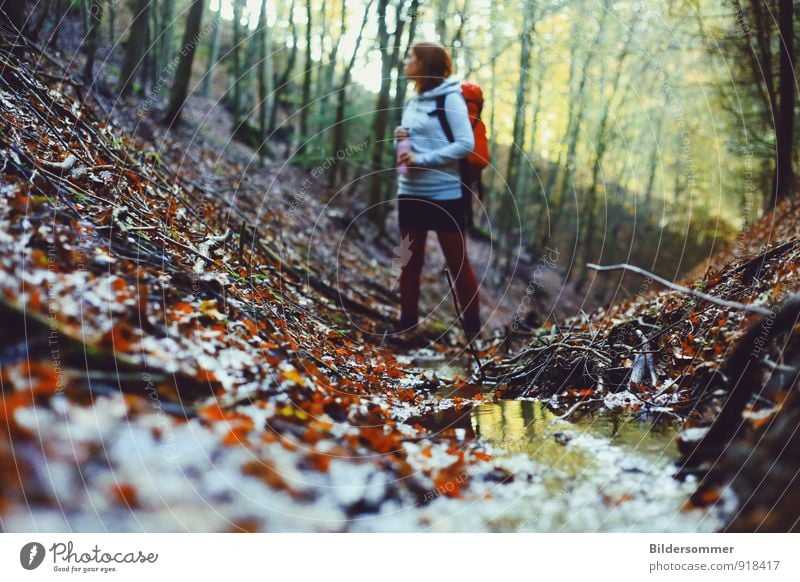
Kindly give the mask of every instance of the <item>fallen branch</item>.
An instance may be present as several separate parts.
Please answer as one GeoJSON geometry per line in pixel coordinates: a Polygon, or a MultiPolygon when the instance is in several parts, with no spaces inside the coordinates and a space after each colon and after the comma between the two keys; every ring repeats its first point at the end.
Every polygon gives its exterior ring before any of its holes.
{"type": "Polygon", "coordinates": [[[761,306],[722,299],[714,296],[679,285],[638,267],[627,264],[620,264],[604,266],[588,263],[586,267],[598,271],[627,270],[649,278],[670,289],[696,297],[705,301],[713,303],[727,308],[765,315],[773,314],[771,310],[761,306]]]}

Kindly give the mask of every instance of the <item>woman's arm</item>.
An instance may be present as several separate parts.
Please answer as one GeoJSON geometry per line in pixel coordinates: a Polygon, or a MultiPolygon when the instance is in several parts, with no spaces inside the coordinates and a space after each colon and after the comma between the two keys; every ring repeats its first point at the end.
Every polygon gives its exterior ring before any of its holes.
{"type": "MultiPolygon", "coordinates": [[[[455,141],[447,144],[443,147],[433,151],[416,154],[416,164],[422,166],[433,166],[442,165],[469,155],[474,147],[474,137],[465,100],[460,93],[450,93],[445,100],[445,112],[453,134],[455,141]]],[[[438,119],[434,118],[438,124],[438,119]]]]}

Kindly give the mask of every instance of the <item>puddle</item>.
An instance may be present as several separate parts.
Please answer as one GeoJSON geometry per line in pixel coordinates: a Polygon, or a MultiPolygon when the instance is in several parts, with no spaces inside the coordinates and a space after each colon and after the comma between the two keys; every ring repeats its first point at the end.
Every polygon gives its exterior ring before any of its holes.
{"type": "MultiPolygon", "coordinates": [[[[692,481],[680,482],[673,478],[675,471],[673,463],[678,457],[676,437],[681,428],[680,423],[642,421],[632,417],[599,413],[566,420],[560,418],[539,401],[527,400],[469,402],[472,394],[452,390],[452,386],[444,386],[434,395],[440,405],[417,420],[431,431],[456,431],[462,439],[476,439],[484,444],[502,474],[511,476],[502,483],[473,485],[484,500],[469,512],[457,511],[444,521],[456,531],[481,530],[551,532],[564,531],[587,532],[604,531],[713,532],[722,525],[721,510],[687,510],[683,507],[696,486],[692,481]],[[447,406],[455,395],[467,399],[454,411],[447,406]]],[[[461,359],[445,362],[441,359],[420,357],[418,353],[410,360],[417,366],[442,378],[465,377],[467,369],[461,359]]]]}
{"type": "Polygon", "coordinates": [[[552,455],[563,456],[567,444],[575,438],[590,437],[604,441],[610,446],[623,447],[638,455],[652,459],[676,458],[678,453],[675,439],[681,427],[677,424],[652,423],[618,415],[598,414],[575,421],[562,420],[539,401],[504,400],[494,403],[485,403],[475,406],[472,416],[473,425],[478,438],[508,452],[523,452],[532,458],[547,460],[552,455]]]}
{"type": "Polygon", "coordinates": [[[501,401],[478,404],[472,409],[471,422],[476,438],[492,449],[493,457],[510,471],[533,472],[532,484],[519,488],[519,496],[509,508],[487,523],[492,529],[510,531],[714,531],[721,523],[718,516],[706,510],[682,510],[695,484],[675,481],[673,462],[677,455],[675,438],[681,427],[677,424],[654,424],[631,418],[599,414],[573,422],[560,419],[539,401],[501,401]]]}

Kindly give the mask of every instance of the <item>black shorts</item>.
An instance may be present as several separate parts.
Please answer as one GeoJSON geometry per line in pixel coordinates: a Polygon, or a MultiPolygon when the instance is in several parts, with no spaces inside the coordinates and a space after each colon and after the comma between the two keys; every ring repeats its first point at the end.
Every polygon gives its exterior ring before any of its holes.
{"type": "Polygon", "coordinates": [[[417,196],[401,195],[398,199],[398,220],[400,229],[413,230],[456,231],[463,232],[465,228],[466,214],[463,198],[439,201],[417,196]]]}

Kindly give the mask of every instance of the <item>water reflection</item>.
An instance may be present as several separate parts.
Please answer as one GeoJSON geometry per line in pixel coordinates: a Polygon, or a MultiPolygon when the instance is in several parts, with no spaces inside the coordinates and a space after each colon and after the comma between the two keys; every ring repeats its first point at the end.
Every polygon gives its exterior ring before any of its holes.
{"type": "Polygon", "coordinates": [[[539,401],[500,401],[477,405],[472,411],[472,424],[477,438],[510,454],[522,453],[543,467],[546,483],[551,487],[561,488],[563,481],[587,477],[587,472],[602,468],[597,466],[602,451],[611,447],[631,453],[629,471],[647,471],[656,463],[663,466],[678,456],[675,439],[679,426],[667,424],[653,424],[619,416],[599,415],[583,418],[576,422],[561,420],[539,401]]]}
{"type": "Polygon", "coordinates": [[[677,456],[675,437],[680,425],[644,422],[630,417],[598,414],[573,421],[562,420],[538,401],[501,401],[475,405],[471,418],[476,438],[493,448],[492,457],[513,475],[523,477],[532,466],[532,478],[515,478],[510,486],[517,487],[518,498],[486,522],[495,531],[713,531],[721,522],[713,511],[682,511],[692,487],[673,478],[673,461],[677,456]]]}

